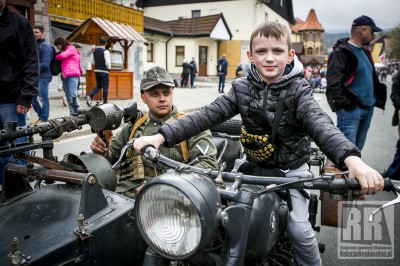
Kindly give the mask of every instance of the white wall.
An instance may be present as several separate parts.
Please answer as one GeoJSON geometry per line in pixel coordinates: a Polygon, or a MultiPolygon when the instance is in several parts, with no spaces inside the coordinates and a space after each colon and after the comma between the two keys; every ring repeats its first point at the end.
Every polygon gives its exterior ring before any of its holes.
{"type": "Polygon", "coordinates": [[[156,7],[146,7],[144,10],[144,15],[150,17],[165,21],[175,20],[181,17],[191,18],[191,10],[201,10],[201,16],[213,15],[223,13],[224,16],[232,35],[233,35],[232,40],[249,40],[251,33],[256,26],[265,21],[265,13],[268,13],[268,21],[278,21],[287,26],[290,33],[291,31],[288,21],[286,21],[275,12],[265,5],[253,0],[237,0],[232,3],[224,1],[219,3],[218,1],[205,3],[186,4],[156,7]]]}

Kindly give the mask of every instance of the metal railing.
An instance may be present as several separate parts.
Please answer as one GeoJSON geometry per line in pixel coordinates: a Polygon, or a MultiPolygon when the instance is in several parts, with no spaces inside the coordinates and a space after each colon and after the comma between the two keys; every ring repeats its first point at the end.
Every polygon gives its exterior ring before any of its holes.
{"type": "Polygon", "coordinates": [[[143,11],[120,5],[108,1],[100,0],[48,0],[48,8],[50,16],[57,17],[59,22],[62,17],[66,21],[70,20],[73,21],[83,21],[91,17],[96,17],[129,25],[139,32],[143,32],[144,24],[143,11]]]}

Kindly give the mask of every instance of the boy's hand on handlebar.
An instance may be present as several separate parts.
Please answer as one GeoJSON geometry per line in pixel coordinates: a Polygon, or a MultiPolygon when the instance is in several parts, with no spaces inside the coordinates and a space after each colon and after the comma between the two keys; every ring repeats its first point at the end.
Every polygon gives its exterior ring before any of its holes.
{"type": "Polygon", "coordinates": [[[165,140],[165,138],[160,134],[155,134],[157,135],[148,136],[144,136],[136,139],[133,144],[134,148],[138,153],[142,153],[142,149],[146,146],[148,145],[152,145],[157,149],[165,140]]]}
{"type": "Polygon", "coordinates": [[[361,192],[365,194],[373,194],[379,191],[382,191],[384,187],[384,180],[382,176],[375,170],[363,162],[359,157],[355,156],[349,156],[344,161],[349,171],[349,178],[357,178],[361,187],[361,192]]]}
{"type": "Polygon", "coordinates": [[[111,146],[113,134],[112,135],[112,131],[109,132],[111,133],[107,141],[109,143],[104,142],[102,138],[98,135],[96,135],[90,146],[90,147],[93,152],[93,153],[98,154],[105,156],[108,151],[109,147],[111,146]]]}

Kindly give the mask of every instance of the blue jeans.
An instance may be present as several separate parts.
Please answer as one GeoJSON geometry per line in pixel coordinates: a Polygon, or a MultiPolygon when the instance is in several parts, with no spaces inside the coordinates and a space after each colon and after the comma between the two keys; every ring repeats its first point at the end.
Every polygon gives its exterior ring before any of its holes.
{"type": "Polygon", "coordinates": [[[393,160],[391,164],[387,170],[384,176],[384,177],[388,177],[395,180],[400,180],[400,139],[398,139],[396,146],[396,152],[394,156],[393,160]]]}
{"type": "Polygon", "coordinates": [[[191,88],[194,88],[194,83],[196,75],[196,73],[192,72],[194,73],[190,73],[190,80],[191,88]]]}
{"type": "MultiPolygon", "coordinates": [[[[8,103],[6,104],[0,104],[0,124],[1,130],[8,128],[8,122],[15,121],[17,122],[17,126],[26,126],[26,115],[18,114],[16,111],[16,103],[8,103]]],[[[4,173],[5,167],[7,164],[12,162],[18,164],[22,165],[26,165],[26,161],[17,160],[11,156],[4,156],[0,158],[0,184],[3,184],[4,173]]],[[[15,144],[28,141],[28,137],[21,137],[14,141],[15,144]]],[[[0,146],[8,145],[8,141],[0,141],[0,146]]]]}
{"type": "Polygon", "coordinates": [[[219,80],[218,91],[220,92],[224,92],[225,81],[226,79],[226,75],[221,75],[219,76],[219,80]]]}
{"type": "Polygon", "coordinates": [[[109,78],[109,74],[107,73],[99,72],[95,72],[96,82],[96,86],[90,94],[91,99],[92,98],[102,89],[103,89],[103,103],[107,103],[108,96],[109,78]]]}
{"type": "Polygon", "coordinates": [[[76,98],[77,109],[80,109],[80,106],[78,94],[78,87],[79,77],[64,77],[63,80],[63,89],[67,100],[69,105],[70,114],[71,116],[74,112],[73,107],[73,97],[77,97],[76,98]]]}
{"type": "Polygon", "coordinates": [[[53,78],[49,77],[51,78],[40,78],[39,83],[39,96],[33,98],[32,103],[33,108],[38,115],[39,116],[39,120],[43,121],[47,121],[49,117],[49,111],[50,105],[49,98],[48,93],[49,95],[49,84],[53,78]],[[38,97],[40,96],[42,104],[42,105],[39,104],[38,97]]]}
{"type": "Polygon", "coordinates": [[[341,108],[336,110],[337,118],[337,126],[341,131],[351,142],[355,144],[360,151],[363,149],[366,139],[367,133],[369,129],[373,114],[374,110],[373,107],[365,109],[357,106],[355,110],[349,111],[344,110],[346,109],[341,108]]]}

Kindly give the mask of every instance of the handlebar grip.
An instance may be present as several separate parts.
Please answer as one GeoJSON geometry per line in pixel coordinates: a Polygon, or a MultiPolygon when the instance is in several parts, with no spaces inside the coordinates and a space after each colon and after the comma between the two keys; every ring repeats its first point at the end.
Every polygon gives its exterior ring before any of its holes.
{"type": "Polygon", "coordinates": [[[147,154],[152,152],[152,151],[156,150],[154,145],[150,144],[149,144],[145,146],[141,149],[141,150],[143,154],[147,154]]]}
{"type": "MultiPolygon", "coordinates": [[[[361,187],[358,180],[355,178],[349,178],[348,181],[348,185],[351,190],[360,190],[361,188],[361,187]]],[[[392,191],[394,186],[394,185],[391,179],[389,178],[384,178],[384,186],[383,190],[386,191],[392,191]]],[[[399,184],[400,186],[400,183],[399,184]]]]}

